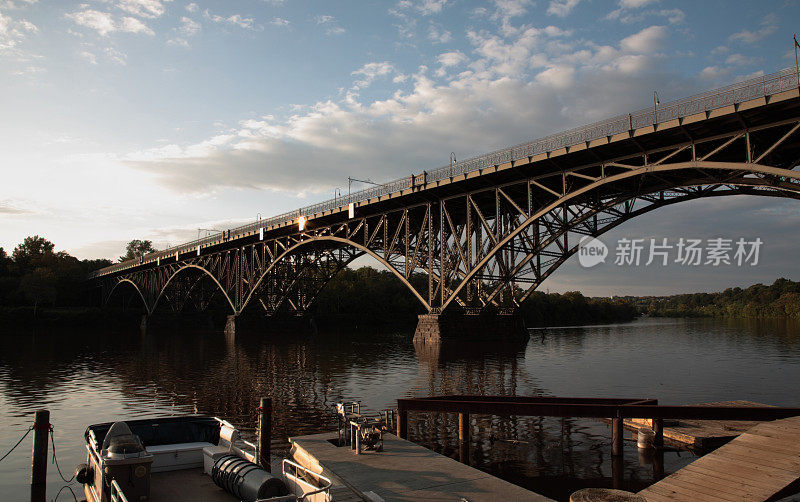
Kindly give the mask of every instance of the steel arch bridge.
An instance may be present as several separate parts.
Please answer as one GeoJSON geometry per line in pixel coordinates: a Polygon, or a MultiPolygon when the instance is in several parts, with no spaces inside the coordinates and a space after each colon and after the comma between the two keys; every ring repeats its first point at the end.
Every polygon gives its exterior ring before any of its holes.
{"type": "Polygon", "coordinates": [[[581,236],[598,236],[632,218],[674,203],[712,197],[743,195],[800,198],[800,103],[796,72],[792,69],[645,111],[641,111],[432,171],[414,175],[341,199],[337,199],[224,232],[221,236],[203,239],[94,272],[92,277],[101,287],[104,304],[122,285],[136,289],[149,315],[162,304],[179,311],[190,304],[201,310],[213,294],[221,294],[235,317],[248,308],[262,309],[267,315],[305,313],[327,282],[352,260],[367,254],[398,277],[433,317],[448,312],[509,314],[577,250],[581,236]],[[413,275],[424,274],[426,287],[414,288],[413,275]]]}

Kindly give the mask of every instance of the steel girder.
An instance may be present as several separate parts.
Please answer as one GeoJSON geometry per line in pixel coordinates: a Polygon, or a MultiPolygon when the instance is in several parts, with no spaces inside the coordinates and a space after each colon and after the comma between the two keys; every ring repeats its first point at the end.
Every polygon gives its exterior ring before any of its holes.
{"type": "Polygon", "coordinates": [[[235,315],[251,304],[259,304],[267,314],[306,311],[322,288],[338,271],[357,257],[367,254],[396,275],[431,313],[455,308],[473,311],[514,309],[577,250],[581,235],[598,236],[631,218],[673,203],[710,197],[742,194],[800,198],[799,143],[800,118],[752,128],[743,123],[741,129],[697,140],[686,134],[685,141],[650,149],[642,147],[640,152],[578,166],[560,167],[541,174],[520,173],[520,179],[349,219],[343,222],[317,226],[312,219],[303,231],[224,249],[201,252],[152,267],[103,279],[105,302],[120,284],[130,282],[140,294],[149,314],[164,300],[180,310],[194,294],[193,303],[201,308],[209,285],[217,287],[235,315]],[[427,275],[427,288],[420,291],[411,286],[413,274],[427,275]]]}

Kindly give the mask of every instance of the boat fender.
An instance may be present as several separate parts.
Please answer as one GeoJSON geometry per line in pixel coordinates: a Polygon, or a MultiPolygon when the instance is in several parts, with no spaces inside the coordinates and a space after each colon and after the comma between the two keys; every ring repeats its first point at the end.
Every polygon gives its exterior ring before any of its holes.
{"type": "Polygon", "coordinates": [[[91,484],[93,481],[94,473],[93,469],[86,464],[83,463],[76,466],[75,473],[75,478],[79,483],[84,484],[91,484]]]}
{"type": "Polygon", "coordinates": [[[231,453],[219,457],[214,463],[211,476],[214,483],[241,500],[248,502],[278,496],[288,495],[289,492],[282,480],[272,475],[260,466],[231,453]]]}

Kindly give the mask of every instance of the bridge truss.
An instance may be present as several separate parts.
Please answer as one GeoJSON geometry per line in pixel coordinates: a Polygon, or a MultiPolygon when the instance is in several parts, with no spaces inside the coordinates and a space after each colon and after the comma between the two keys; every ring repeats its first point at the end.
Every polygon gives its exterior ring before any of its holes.
{"type": "Polygon", "coordinates": [[[581,236],[597,237],[630,219],[668,205],[702,198],[741,195],[800,198],[800,101],[796,90],[779,100],[762,99],[752,106],[733,106],[721,113],[703,112],[692,120],[677,119],[669,124],[658,124],[536,156],[515,160],[430,183],[411,177],[407,189],[357,205],[351,217],[346,206],[309,216],[302,230],[295,224],[270,227],[194,249],[186,249],[139,266],[98,276],[105,303],[123,284],[136,289],[149,314],[164,304],[177,311],[190,307],[202,310],[214,293],[222,295],[235,316],[247,309],[260,309],[269,315],[306,313],[323,287],[338,271],[360,256],[370,256],[398,277],[431,315],[453,310],[468,313],[511,312],[577,250],[581,236]]]}

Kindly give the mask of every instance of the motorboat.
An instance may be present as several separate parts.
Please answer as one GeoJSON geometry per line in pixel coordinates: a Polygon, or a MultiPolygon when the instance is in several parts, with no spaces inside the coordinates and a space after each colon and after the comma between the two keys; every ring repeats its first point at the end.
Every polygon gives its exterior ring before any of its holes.
{"type": "Polygon", "coordinates": [[[88,502],[195,501],[230,502],[234,500],[253,502],[294,502],[298,501],[329,502],[331,482],[328,478],[313,472],[288,459],[278,459],[267,466],[257,464],[259,456],[255,445],[242,439],[239,431],[227,421],[214,417],[192,415],[102,423],[89,426],[84,433],[88,460],[76,468],[76,479],[82,484],[88,502]]]}

